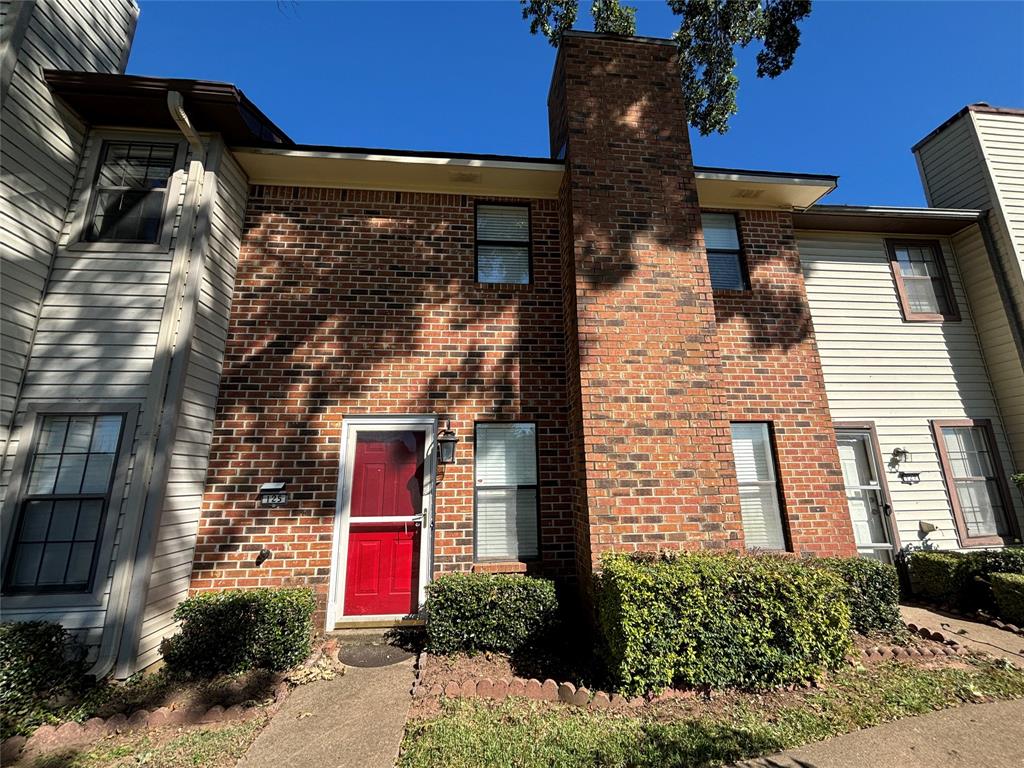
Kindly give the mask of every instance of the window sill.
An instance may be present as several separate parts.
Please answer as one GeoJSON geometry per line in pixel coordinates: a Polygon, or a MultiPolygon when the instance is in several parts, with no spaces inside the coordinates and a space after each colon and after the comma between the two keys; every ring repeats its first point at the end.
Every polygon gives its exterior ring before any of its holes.
{"type": "Polygon", "coordinates": [[[480,562],[474,563],[472,569],[474,573],[509,574],[526,574],[530,565],[526,562],[520,561],[493,561],[491,562],[480,562]]]}

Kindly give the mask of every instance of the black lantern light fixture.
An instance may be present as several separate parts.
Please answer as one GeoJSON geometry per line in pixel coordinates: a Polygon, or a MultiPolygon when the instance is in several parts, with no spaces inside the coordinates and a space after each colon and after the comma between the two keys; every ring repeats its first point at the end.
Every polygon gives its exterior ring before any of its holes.
{"type": "Polygon", "coordinates": [[[440,429],[437,436],[438,450],[438,462],[442,465],[447,465],[455,463],[455,451],[458,438],[455,433],[451,428],[450,420],[447,420],[445,429],[440,429]]]}

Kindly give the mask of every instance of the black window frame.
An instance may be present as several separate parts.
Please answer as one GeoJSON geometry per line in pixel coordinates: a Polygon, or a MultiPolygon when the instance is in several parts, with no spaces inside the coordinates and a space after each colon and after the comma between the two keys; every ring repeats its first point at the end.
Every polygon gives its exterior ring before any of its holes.
{"type": "Polygon", "coordinates": [[[534,262],[532,215],[532,205],[528,202],[519,202],[475,200],[474,205],[473,235],[474,241],[474,280],[477,285],[512,286],[528,286],[534,283],[534,262]],[[511,282],[481,281],[480,276],[479,248],[481,244],[493,246],[516,247],[520,248],[525,245],[527,249],[528,273],[528,279],[525,283],[511,282]],[[527,209],[528,238],[524,241],[514,240],[500,240],[482,239],[478,237],[479,206],[494,207],[503,207],[527,209]]]}
{"type": "MultiPolygon", "coordinates": [[[[169,213],[169,198],[174,185],[174,176],[179,164],[180,144],[175,142],[140,139],[133,137],[120,138],[108,136],[101,139],[99,144],[98,157],[89,188],[89,199],[80,237],[83,244],[97,244],[110,243],[115,244],[158,245],[162,243],[169,213]],[[125,238],[105,237],[93,232],[93,226],[101,194],[105,191],[137,191],[146,192],[146,190],[134,190],[129,187],[101,187],[99,183],[110,146],[120,144],[128,145],[129,151],[133,145],[169,148],[173,152],[170,168],[165,185],[160,191],[162,195],[159,222],[153,238],[125,238]]],[[[149,190],[148,194],[155,194],[158,190],[149,190]]]]}
{"type": "MultiPolygon", "coordinates": [[[[709,278],[713,292],[730,293],[745,293],[751,291],[751,282],[749,273],[747,256],[745,248],[740,216],[734,211],[730,211],[707,209],[700,209],[701,218],[706,214],[730,216],[734,222],[738,245],[736,250],[728,249],[708,248],[705,236],[705,250],[708,257],[714,254],[735,254],[738,261],[742,287],[738,288],[732,287],[716,287],[711,272],[711,263],[709,257],[707,261],[709,278]]],[[[701,225],[702,235],[704,231],[703,219],[701,225]]]]}
{"type": "Polygon", "coordinates": [[[473,562],[481,564],[508,563],[519,563],[528,564],[540,561],[544,550],[541,532],[541,494],[540,453],[539,449],[540,435],[537,421],[518,418],[517,420],[475,420],[473,431],[473,562]],[[478,521],[477,448],[479,444],[479,426],[500,425],[506,426],[521,425],[532,425],[534,433],[534,454],[536,483],[532,485],[510,485],[502,486],[492,485],[482,486],[486,489],[500,489],[504,490],[525,488],[534,490],[536,503],[537,554],[529,557],[489,557],[483,558],[478,556],[478,521]]]}

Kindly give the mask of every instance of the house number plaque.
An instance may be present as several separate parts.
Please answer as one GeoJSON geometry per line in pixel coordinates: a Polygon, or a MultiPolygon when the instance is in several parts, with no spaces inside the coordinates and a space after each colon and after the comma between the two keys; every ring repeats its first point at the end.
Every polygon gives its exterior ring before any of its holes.
{"type": "Polygon", "coordinates": [[[260,499],[261,505],[272,507],[279,507],[287,503],[288,499],[288,492],[265,492],[261,494],[260,499]]]}

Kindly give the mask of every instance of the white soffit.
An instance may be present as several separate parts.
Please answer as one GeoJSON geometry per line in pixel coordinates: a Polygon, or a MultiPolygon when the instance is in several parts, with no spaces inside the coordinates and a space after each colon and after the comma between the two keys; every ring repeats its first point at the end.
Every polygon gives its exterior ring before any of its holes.
{"type": "Polygon", "coordinates": [[[836,188],[836,178],[826,176],[807,176],[784,174],[776,174],[725,169],[696,168],[696,176],[699,202],[702,208],[802,210],[812,205],[836,188]]]}
{"type": "MultiPolygon", "coordinates": [[[[525,159],[484,158],[430,155],[376,153],[372,150],[357,151],[269,148],[234,148],[232,152],[254,184],[426,192],[549,199],[557,198],[564,168],[563,164],[525,159]]],[[[703,168],[695,169],[699,202],[703,208],[732,208],[804,210],[836,187],[834,177],[793,175],[703,168]]]]}
{"type": "Polygon", "coordinates": [[[378,154],[355,152],[240,148],[232,151],[253,184],[323,187],[536,198],[557,198],[564,166],[558,163],[454,157],[378,154]]]}

